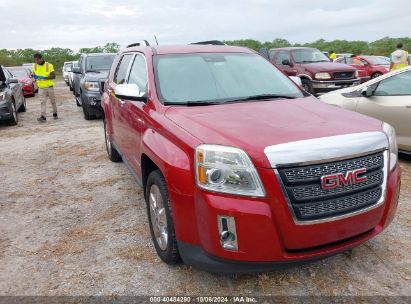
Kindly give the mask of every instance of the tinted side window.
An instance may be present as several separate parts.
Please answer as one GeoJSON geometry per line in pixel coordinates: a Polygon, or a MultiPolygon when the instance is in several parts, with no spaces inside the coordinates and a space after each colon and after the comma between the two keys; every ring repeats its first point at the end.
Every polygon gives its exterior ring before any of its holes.
{"type": "Polygon", "coordinates": [[[133,56],[133,54],[127,54],[123,56],[117,68],[117,70],[114,78],[114,82],[117,84],[122,84],[127,83],[127,78],[126,80],[128,70],[129,70],[130,63],[133,56]]]}
{"type": "Polygon", "coordinates": [[[400,74],[399,74],[383,80],[380,82],[374,94],[376,96],[386,96],[411,95],[411,72],[405,72],[400,74]]]}
{"type": "Polygon", "coordinates": [[[284,60],[288,60],[286,61],[291,62],[291,59],[288,51],[280,51],[277,56],[275,60],[275,64],[280,65],[282,65],[284,60]]]}
{"type": "Polygon", "coordinates": [[[141,55],[137,55],[131,68],[129,76],[128,83],[132,84],[136,84],[139,88],[142,95],[142,96],[147,93],[147,68],[145,58],[141,55]]]}

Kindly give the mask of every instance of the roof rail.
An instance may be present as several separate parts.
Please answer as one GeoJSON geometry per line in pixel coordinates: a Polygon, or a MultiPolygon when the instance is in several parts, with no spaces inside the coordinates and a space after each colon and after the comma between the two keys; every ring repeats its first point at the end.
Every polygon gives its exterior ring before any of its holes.
{"type": "Polygon", "coordinates": [[[131,45],[127,45],[127,48],[139,46],[150,46],[149,42],[147,40],[143,40],[143,41],[138,42],[130,44],[131,45]]]}
{"type": "Polygon", "coordinates": [[[208,41],[203,41],[199,42],[191,43],[191,45],[227,45],[223,42],[218,40],[212,40],[208,41]]]}

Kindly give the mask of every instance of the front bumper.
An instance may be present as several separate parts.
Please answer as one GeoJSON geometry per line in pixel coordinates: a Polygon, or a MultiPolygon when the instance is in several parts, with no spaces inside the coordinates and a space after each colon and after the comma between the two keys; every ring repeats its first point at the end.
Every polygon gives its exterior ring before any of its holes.
{"type": "Polygon", "coordinates": [[[335,90],[358,85],[362,82],[360,78],[355,78],[357,79],[343,80],[339,80],[323,81],[313,80],[311,81],[313,88],[314,89],[316,93],[324,93],[329,92],[335,90]]]}
{"type": "Polygon", "coordinates": [[[174,221],[181,257],[186,264],[212,272],[253,272],[268,271],[305,263],[314,260],[333,255],[359,245],[379,234],[393,219],[397,206],[399,194],[401,169],[398,167],[388,175],[386,199],[382,205],[368,212],[339,220],[316,224],[299,226],[294,223],[280,186],[271,170],[267,169],[258,169],[259,173],[264,185],[272,185],[272,189],[267,189],[267,198],[242,198],[210,193],[196,188],[193,198],[170,191],[170,199],[172,203],[174,221]],[[235,217],[238,245],[238,251],[225,250],[221,246],[217,222],[219,215],[235,217]],[[186,209],[190,204],[195,206],[192,213],[186,209]]]}
{"type": "Polygon", "coordinates": [[[82,101],[87,107],[88,111],[92,114],[98,115],[103,113],[103,110],[101,106],[101,96],[100,92],[88,91],[87,89],[82,95],[82,101]]]}

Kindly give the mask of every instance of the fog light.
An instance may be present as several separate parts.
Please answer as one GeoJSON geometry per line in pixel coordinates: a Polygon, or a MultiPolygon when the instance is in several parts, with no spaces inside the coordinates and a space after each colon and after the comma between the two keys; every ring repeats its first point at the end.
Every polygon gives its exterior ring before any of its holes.
{"type": "Polygon", "coordinates": [[[226,216],[218,216],[218,225],[220,241],[222,247],[227,250],[238,251],[238,247],[236,230],[235,221],[234,217],[226,216]]]}

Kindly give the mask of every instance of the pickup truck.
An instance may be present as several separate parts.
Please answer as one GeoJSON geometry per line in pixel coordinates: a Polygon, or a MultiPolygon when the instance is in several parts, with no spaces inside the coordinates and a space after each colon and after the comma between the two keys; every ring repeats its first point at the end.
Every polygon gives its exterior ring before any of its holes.
{"type": "Polygon", "coordinates": [[[101,106],[101,84],[105,82],[115,56],[115,54],[109,53],[94,53],[92,54],[82,54],[78,62],[78,66],[72,67],[73,77],[73,93],[75,96],[77,106],[82,106],[84,117],[86,120],[90,120],[103,114],[101,106]]]}
{"type": "Polygon", "coordinates": [[[326,93],[331,91],[360,84],[360,80],[358,72],[354,67],[340,63],[334,63],[322,52],[314,48],[296,47],[280,48],[268,50],[264,49],[260,50],[260,54],[262,55],[286,75],[291,76],[297,76],[301,78],[302,85],[305,90],[312,94],[326,93]]]}
{"type": "Polygon", "coordinates": [[[379,234],[392,220],[396,211],[400,187],[401,170],[397,160],[397,149],[394,129],[381,121],[320,102],[302,89],[256,52],[245,48],[217,45],[155,46],[141,45],[127,48],[117,54],[106,82],[102,102],[104,113],[103,125],[108,156],[111,161],[123,161],[144,191],[151,235],[156,252],[165,263],[176,264],[181,260],[188,265],[215,272],[255,272],[272,270],[332,255],[363,243],[379,234]]]}

